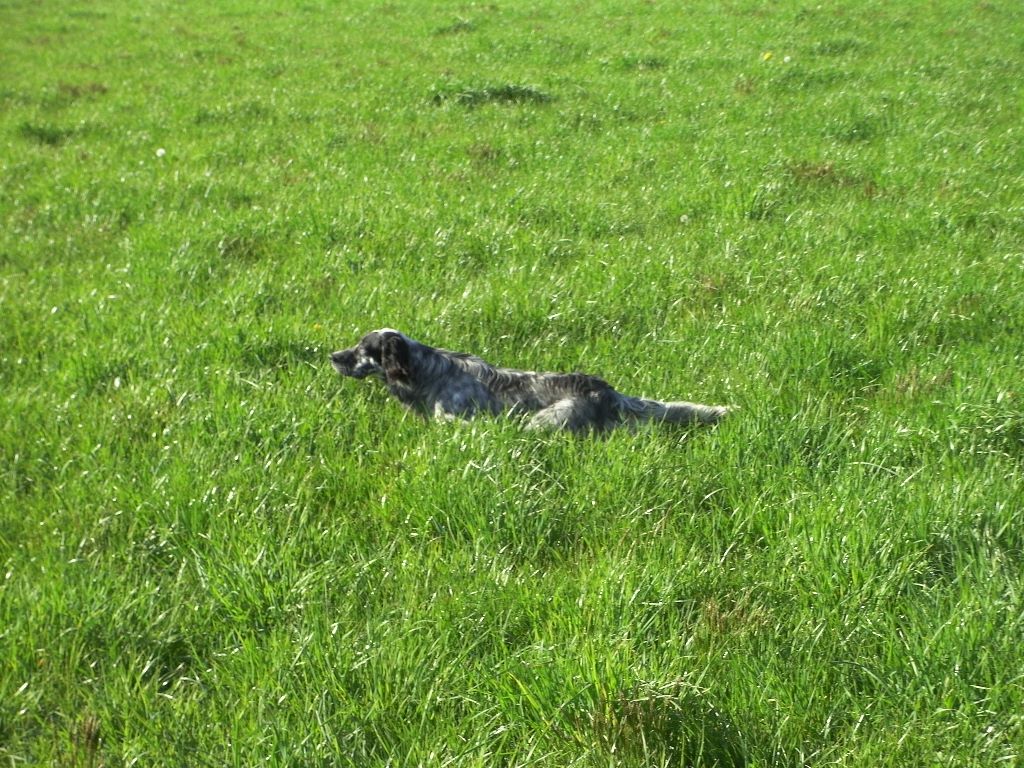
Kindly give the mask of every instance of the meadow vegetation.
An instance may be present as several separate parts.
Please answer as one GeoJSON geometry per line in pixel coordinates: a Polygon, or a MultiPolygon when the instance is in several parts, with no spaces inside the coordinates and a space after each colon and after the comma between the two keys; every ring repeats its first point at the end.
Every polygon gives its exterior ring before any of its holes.
{"type": "Polygon", "coordinates": [[[1024,761],[1024,135],[1024,7],[1011,0],[900,2],[381,2],[2,1],[0,15],[0,765],[1011,766],[1024,761]],[[601,440],[528,433],[502,420],[436,425],[408,415],[378,387],[336,378],[327,355],[380,325],[513,367],[594,372],[627,393],[739,405],[738,414],[715,429],[646,429],[601,440]]]}

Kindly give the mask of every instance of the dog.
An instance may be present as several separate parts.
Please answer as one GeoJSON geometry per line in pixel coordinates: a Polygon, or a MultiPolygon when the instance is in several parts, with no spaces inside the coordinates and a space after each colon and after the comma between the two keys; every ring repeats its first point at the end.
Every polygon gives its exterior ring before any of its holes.
{"type": "Polygon", "coordinates": [[[728,413],[728,408],[687,402],[665,402],[623,395],[599,377],[580,373],[544,373],[496,367],[473,355],[435,348],[414,340],[394,329],[386,328],[368,332],[355,346],[331,354],[332,365],[340,375],[357,379],[373,377],[383,380],[389,391],[407,407],[425,416],[445,419],[470,418],[478,414],[528,416],[526,428],[564,430],[576,433],[603,432],[617,426],[646,422],[714,424],[728,413]]]}

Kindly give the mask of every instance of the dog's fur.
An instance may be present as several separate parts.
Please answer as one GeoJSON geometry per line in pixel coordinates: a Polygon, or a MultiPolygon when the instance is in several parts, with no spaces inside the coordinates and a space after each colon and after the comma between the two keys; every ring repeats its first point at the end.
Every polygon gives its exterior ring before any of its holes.
{"type": "Polygon", "coordinates": [[[368,333],[353,347],[333,353],[330,360],[339,374],[358,379],[374,376],[383,379],[389,391],[408,407],[426,416],[470,418],[478,413],[532,415],[527,424],[528,428],[564,429],[575,432],[603,431],[619,425],[648,421],[679,423],[715,423],[727,413],[727,408],[684,402],[663,402],[622,395],[599,377],[578,373],[542,373],[495,367],[475,356],[431,347],[416,341],[393,329],[385,328],[368,333]]]}

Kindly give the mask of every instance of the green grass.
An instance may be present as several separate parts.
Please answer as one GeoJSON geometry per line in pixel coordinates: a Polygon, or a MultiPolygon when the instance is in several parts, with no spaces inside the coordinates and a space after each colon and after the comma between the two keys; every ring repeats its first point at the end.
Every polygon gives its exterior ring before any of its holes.
{"type": "Polygon", "coordinates": [[[10,2],[0,4],[0,665],[0,762],[5,765],[1010,766],[1024,761],[1024,156],[1021,152],[1024,11],[1017,2],[709,3],[263,3],[10,2]],[[596,372],[629,393],[739,405],[739,414],[714,430],[646,430],[599,440],[537,435],[506,422],[422,423],[372,385],[337,379],[326,356],[382,325],[509,366],[596,372]]]}

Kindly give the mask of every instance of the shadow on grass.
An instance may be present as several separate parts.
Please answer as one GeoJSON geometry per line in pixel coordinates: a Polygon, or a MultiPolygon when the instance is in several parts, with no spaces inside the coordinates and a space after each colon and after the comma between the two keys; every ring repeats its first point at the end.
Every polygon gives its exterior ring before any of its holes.
{"type": "Polygon", "coordinates": [[[268,254],[270,247],[266,238],[258,234],[243,233],[227,235],[221,238],[216,245],[218,255],[224,259],[232,261],[251,262],[259,261],[268,254]]]}
{"type": "Polygon", "coordinates": [[[476,30],[476,25],[470,20],[460,19],[452,23],[436,29],[433,34],[436,36],[442,36],[462,34],[472,32],[476,30]]]}
{"type": "Polygon", "coordinates": [[[258,101],[249,100],[241,102],[215,107],[202,107],[196,114],[194,120],[196,125],[252,123],[272,120],[274,113],[271,108],[258,101]]]}
{"type": "Polygon", "coordinates": [[[739,767],[748,764],[739,730],[729,718],[693,692],[679,690],[677,686],[645,687],[615,692],[592,691],[588,708],[574,724],[578,736],[589,735],[612,754],[631,762],[637,760],[647,761],[654,757],[669,758],[681,765],[702,766],[739,767]]]}
{"type": "Polygon", "coordinates": [[[315,365],[322,363],[325,367],[329,366],[328,356],[329,352],[317,346],[313,346],[303,342],[290,340],[253,340],[242,340],[240,352],[242,363],[245,368],[263,370],[270,368],[284,368],[301,363],[307,363],[315,365]]]}
{"type": "Polygon", "coordinates": [[[664,70],[668,65],[668,60],[662,57],[650,55],[629,55],[622,58],[619,63],[619,69],[626,71],[638,72],[664,70]]]}
{"type": "Polygon", "coordinates": [[[867,47],[865,43],[855,38],[841,38],[831,40],[821,41],[816,43],[810,47],[810,52],[812,56],[831,57],[837,57],[852,53],[856,53],[864,51],[867,47]]]}
{"type": "Polygon", "coordinates": [[[64,143],[76,135],[75,129],[26,122],[19,127],[18,132],[22,138],[42,145],[54,147],[64,143]]]}
{"type": "Polygon", "coordinates": [[[487,104],[543,104],[553,101],[553,96],[534,87],[516,84],[503,84],[469,88],[436,89],[431,98],[432,103],[440,105],[451,102],[469,109],[487,104]]]}

